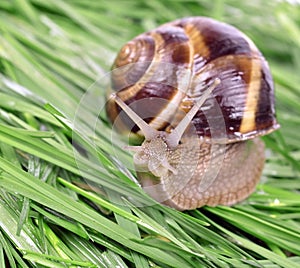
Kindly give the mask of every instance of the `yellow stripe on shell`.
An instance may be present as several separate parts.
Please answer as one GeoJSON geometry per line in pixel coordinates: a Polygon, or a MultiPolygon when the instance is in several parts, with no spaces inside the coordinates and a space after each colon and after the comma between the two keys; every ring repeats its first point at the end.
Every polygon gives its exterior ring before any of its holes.
{"type": "Polygon", "coordinates": [[[243,33],[241,33],[250,46],[253,56],[251,67],[251,71],[250,82],[248,86],[246,103],[245,104],[245,108],[242,121],[239,129],[240,133],[248,133],[256,130],[256,126],[255,120],[256,118],[256,113],[258,108],[258,104],[260,92],[261,84],[261,57],[257,54],[260,54],[256,46],[253,42],[248,36],[243,33]],[[254,57],[257,56],[257,58],[254,57]]]}
{"type": "Polygon", "coordinates": [[[210,50],[208,46],[206,44],[203,38],[201,33],[197,27],[195,27],[197,26],[192,24],[188,24],[184,26],[184,29],[186,33],[190,40],[191,46],[191,47],[193,50],[193,56],[194,58],[197,56],[204,58],[208,58],[210,54],[210,50]],[[196,53],[197,55],[194,54],[196,53]],[[201,51],[201,55],[200,53],[201,51]]]}
{"type": "MultiPolygon", "coordinates": [[[[167,121],[169,124],[172,118],[178,109],[180,103],[186,94],[189,88],[191,81],[193,73],[192,67],[193,63],[193,58],[194,54],[193,47],[190,43],[189,45],[190,49],[190,53],[189,64],[188,68],[184,67],[180,68],[181,67],[176,66],[177,75],[176,80],[177,78],[177,86],[176,84],[177,91],[168,102],[168,103],[154,119],[149,123],[151,127],[156,129],[160,129],[167,121]]],[[[155,41],[160,41],[161,36],[157,34],[153,34],[155,41]]],[[[171,85],[174,86],[176,85],[171,85]]]]}
{"type": "Polygon", "coordinates": [[[256,128],[256,122],[255,124],[256,114],[260,94],[261,82],[261,61],[258,59],[253,59],[252,62],[251,67],[251,71],[250,82],[248,86],[247,93],[247,97],[245,105],[245,108],[240,128],[240,133],[248,133],[254,131],[256,128]]]}

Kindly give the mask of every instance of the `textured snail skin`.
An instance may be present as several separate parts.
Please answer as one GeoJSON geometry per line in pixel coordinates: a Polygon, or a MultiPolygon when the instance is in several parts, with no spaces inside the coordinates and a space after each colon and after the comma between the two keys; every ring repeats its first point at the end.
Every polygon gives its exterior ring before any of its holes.
{"type": "MultiPolygon", "coordinates": [[[[256,138],[244,142],[230,143],[224,148],[219,148],[220,155],[217,148],[214,153],[215,157],[213,163],[210,163],[211,159],[211,145],[207,143],[203,143],[200,147],[200,151],[190,148],[189,149],[195,151],[189,154],[190,157],[186,156],[185,169],[182,164],[176,175],[169,173],[159,178],[150,173],[137,172],[139,178],[144,189],[150,196],[164,204],[179,210],[188,210],[198,208],[207,205],[211,206],[222,205],[231,205],[243,200],[253,192],[260,178],[264,163],[264,144],[260,139],[256,138]],[[210,174],[208,169],[214,169],[218,171],[217,174],[210,174]],[[200,158],[194,156],[199,153],[200,158]],[[194,174],[189,174],[192,169],[194,174]],[[225,155],[222,154],[225,149],[225,155]],[[220,170],[218,165],[221,165],[220,170]]],[[[171,165],[176,169],[177,165],[176,161],[182,153],[181,149],[187,145],[183,142],[175,152],[171,160],[169,160],[171,165]]],[[[137,164],[136,169],[141,169],[137,164]]]]}
{"type": "MultiPolygon", "coordinates": [[[[279,128],[275,115],[274,92],[273,81],[267,62],[252,41],[244,34],[234,27],[205,17],[191,17],[177,20],[163,25],[151,31],[141,34],[123,46],[113,64],[112,85],[107,96],[115,92],[128,105],[147,98],[149,105],[142,107],[130,107],[143,118],[142,109],[151,110],[151,115],[144,119],[150,126],[160,131],[171,132],[203,93],[207,86],[219,77],[221,84],[216,87],[191,122],[195,126],[198,137],[205,140],[195,152],[200,158],[189,156],[185,159],[175,156],[181,153],[183,146],[188,147],[189,141],[184,138],[179,146],[168,155],[171,166],[177,167],[178,158],[185,163],[177,168],[178,174],[168,171],[168,175],[158,176],[150,170],[141,173],[138,159],[136,165],[137,175],[144,189],[153,197],[160,202],[180,210],[191,209],[206,205],[214,206],[218,204],[230,205],[245,199],[254,189],[261,175],[264,163],[264,145],[258,137],[269,133],[279,128]],[[220,170],[210,180],[204,177],[208,169],[213,169],[212,163],[219,163],[220,170]],[[218,157],[218,149],[211,150],[212,143],[219,145],[213,138],[223,136],[218,157]],[[215,126],[212,134],[211,122],[222,122],[224,127],[215,126]],[[167,76],[162,76],[162,70],[173,65],[167,76]],[[188,170],[194,158],[198,161],[195,169],[188,170]],[[191,75],[188,85],[183,79],[187,72],[191,75]],[[166,102],[160,102],[150,101],[161,98],[166,102]],[[220,109],[221,113],[215,113],[216,106],[220,109]],[[221,150],[225,148],[225,157],[221,150]],[[212,107],[212,101],[217,103],[212,107]]],[[[142,134],[139,128],[126,116],[119,116],[121,110],[112,98],[108,98],[106,109],[109,118],[119,132],[142,134]],[[121,119],[115,122],[116,118],[121,119]]]]}

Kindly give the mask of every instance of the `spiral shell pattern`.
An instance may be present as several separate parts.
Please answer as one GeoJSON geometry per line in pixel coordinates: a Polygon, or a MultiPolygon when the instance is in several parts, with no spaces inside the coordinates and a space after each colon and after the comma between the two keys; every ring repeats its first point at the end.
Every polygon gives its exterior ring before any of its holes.
{"type": "MultiPolygon", "coordinates": [[[[151,111],[151,115],[145,119],[150,125],[159,130],[170,131],[179,121],[182,117],[182,111],[188,112],[207,87],[216,77],[220,78],[221,83],[213,92],[210,97],[216,100],[222,112],[216,115],[209,99],[204,104],[192,121],[196,128],[199,136],[212,137],[207,117],[208,113],[212,118],[220,116],[225,123],[227,142],[235,142],[241,140],[245,140],[270,133],[279,127],[276,121],[274,103],[274,87],[268,64],[253,42],[244,34],[234,27],[205,17],[189,17],[165,24],[153,30],[140,35],[129,42],[121,49],[112,67],[111,87],[108,95],[114,92],[128,104],[146,98],[150,100],[161,99],[166,101],[158,103],[150,102],[149,107],[142,107],[151,111]]],[[[121,111],[111,99],[107,104],[107,111],[109,119],[113,122],[121,111]]],[[[128,119],[124,119],[118,128],[123,132],[126,127],[128,119]]],[[[139,128],[135,127],[126,131],[138,132],[139,128]]],[[[137,113],[141,113],[141,108],[135,108],[137,113]]]]}

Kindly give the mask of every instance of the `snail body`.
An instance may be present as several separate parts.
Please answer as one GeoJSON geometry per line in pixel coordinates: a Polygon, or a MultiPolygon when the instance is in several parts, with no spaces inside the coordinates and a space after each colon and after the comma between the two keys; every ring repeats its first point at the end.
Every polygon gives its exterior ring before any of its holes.
{"type": "Polygon", "coordinates": [[[109,118],[120,132],[134,133],[145,137],[143,144],[135,149],[134,161],[137,175],[142,186],[153,198],[160,202],[180,210],[192,209],[206,205],[214,206],[219,204],[230,205],[245,199],[254,189],[260,178],[264,163],[264,144],[258,137],[267,134],[278,128],[275,115],[273,82],[267,62],[251,40],[234,27],[205,17],[190,17],[165,24],[149,32],[139,35],[121,49],[112,68],[111,86],[106,109],[109,118]]]}

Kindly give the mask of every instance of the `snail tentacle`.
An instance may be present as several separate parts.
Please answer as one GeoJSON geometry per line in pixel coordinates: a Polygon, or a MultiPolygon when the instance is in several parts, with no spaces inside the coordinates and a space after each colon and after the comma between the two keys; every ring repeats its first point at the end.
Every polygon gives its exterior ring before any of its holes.
{"type": "Polygon", "coordinates": [[[154,129],[149,125],[137,114],[131,109],[128,106],[128,105],[123,102],[121,98],[120,98],[115,94],[114,93],[112,97],[113,97],[115,101],[129,117],[133,120],[135,124],[139,126],[140,129],[145,137],[146,140],[150,140],[154,138],[154,137],[158,135],[158,131],[154,129]]]}
{"type": "Polygon", "coordinates": [[[166,140],[167,144],[171,147],[169,148],[175,148],[179,143],[186,129],[196,114],[208,97],[212,92],[221,82],[219,78],[216,78],[211,86],[205,91],[201,97],[194,105],[190,110],[185,116],[171,133],[167,135],[166,140]]]}

